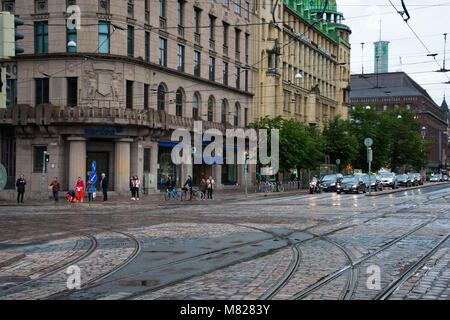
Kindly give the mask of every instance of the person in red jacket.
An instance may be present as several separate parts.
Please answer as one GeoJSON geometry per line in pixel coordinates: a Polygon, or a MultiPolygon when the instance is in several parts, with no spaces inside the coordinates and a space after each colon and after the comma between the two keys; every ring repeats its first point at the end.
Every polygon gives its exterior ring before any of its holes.
{"type": "Polygon", "coordinates": [[[76,192],[78,201],[83,202],[84,202],[84,193],[85,185],[81,177],[78,177],[78,180],[76,186],[76,192]]]}

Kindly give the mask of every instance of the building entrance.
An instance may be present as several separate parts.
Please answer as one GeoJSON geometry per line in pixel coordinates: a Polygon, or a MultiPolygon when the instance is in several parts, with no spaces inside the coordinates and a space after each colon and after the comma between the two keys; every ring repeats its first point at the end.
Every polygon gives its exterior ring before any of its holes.
{"type": "Polygon", "coordinates": [[[101,173],[105,173],[108,178],[109,190],[113,190],[113,177],[109,175],[109,152],[91,152],[87,151],[87,158],[86,169],[87,177],[85,177],[85,181],[88,181],[89,177],[92,172],[92,165],[93,161],[96,161],[96,171],[98,178],[95,186],[98,191],[100,186],[101,173]]]}

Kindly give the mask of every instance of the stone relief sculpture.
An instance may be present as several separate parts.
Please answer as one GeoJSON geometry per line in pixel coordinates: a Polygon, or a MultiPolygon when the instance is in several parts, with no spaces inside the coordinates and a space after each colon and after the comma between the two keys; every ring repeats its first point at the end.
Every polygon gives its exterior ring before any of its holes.
{"type": "Polygon", "coordinates": [[[90,99],[94,99],[96,95],[97,87],[97,77],[94,71],[87,71],[87,89],[88,87],[87,93],[87,97],[90,99]]]}
{"type": "Polygon", "coordinates": [[[120,95],[120,85],[119,74],[114,74],[112,75],[111,88],[112,100],[116,102],[119,101],[120,95]]]}

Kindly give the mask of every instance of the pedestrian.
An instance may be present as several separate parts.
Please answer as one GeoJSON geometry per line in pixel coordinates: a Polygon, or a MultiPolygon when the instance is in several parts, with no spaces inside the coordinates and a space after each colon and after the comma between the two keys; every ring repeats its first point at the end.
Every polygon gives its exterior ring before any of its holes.
{"type": "Polygon", "coordinates": [[[54,179],[50,185],[51,188],[53,193],[53,196],[55,203],[58,202],[58,194],[60,190],[60,184],[57,178],[58,177],[54,177],[54,179]]]}
{"type": "Polygon", "coordinates": [[[213,180],[212,176],[209,176],[208,180],[206,181],[207,185],[208,200],[209,199],[213,200],[213,191],[215,183],[214,178],[213,180]]]}
{"type": "Polygon", "coordinates": [[[104,202],[108,200],[107,196],[108,182],[108,178],[107,178],[105,173],[102,173],[101,175],[100,186],[101,190],[102,188],[103,194],[103,198],[102,202],[104,202]]]}
{"type": "Polygon", "coordinates": [[[141,183],[138,177],[139,176],[134,176],[134,190],[135,198],[138,202],[139,200],[139,195],[140,183],[141,183]]]}
{"type": "Polygon", "coordinates": [[[172,176],[168,175],[167,179],[165,183],[166,187],[166,191],[168,192],[168,198],[170,199],[171,196],[174,188],[174,181],[172,180],[172,176]]]}
{"type": "Polygon", "coordinates": [[[18,192],[17,199],[17,203],[24,203],[23,199],[24,197],[26,181],[23,174],[21,174],[17,180],[16,182],[17,192],[18,192]]]}
{"type": "Polygon", "coordinates": [[[203,200],[207,199],[206,198],[206,196],[207,184],[205,178],[202,178],[199,186],[199,190],[203,193],[204,197],[203,195],[203,200]]]}
{"type": "Polygon", "coordinates": [[[185,191],[189,190],[190,196],[190,200],[192,200],[193,192],[193,185],[194,185],[192,177],[189,175],[188,174],[187,179],[184,184],[183,187],[185,191]],[[185,187],[188,186],[188,188],[185,187]]]}
{"type": "Polygon", "coordinates": [[[94,195],[93,186],[91,181],[89,181],[88,184],[88,194],[89,202],[93,201],[94,197],[94,195]]]}
{"type": "Polygon", "coordinates": [[[130,178],[130,184],[129,184],[131,195],[131,200],[135,200],[135,185],[134,176],[130,178]]]}
{"type": "Polygon", "coordinates": [[[84,192],[85,186],[84,181],[80,178],[82,177],[78,177],[78,179],[76,185],[76,190],[77,198],[80,202],[84,202],[84,192]]]}

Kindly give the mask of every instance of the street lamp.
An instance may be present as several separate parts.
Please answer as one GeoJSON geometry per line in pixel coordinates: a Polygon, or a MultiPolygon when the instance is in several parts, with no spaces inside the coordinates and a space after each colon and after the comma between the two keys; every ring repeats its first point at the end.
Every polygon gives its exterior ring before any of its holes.
{"type": "Polygon", "coordinates": [[[371,110],[371,106],[366,106],[366,110],[371,110]]]}
{"type": "Polygon", "coordinates": [[[399,114],[397,118],[399,119],[402,119],[402,116],[400,115],[399,114]]]}

